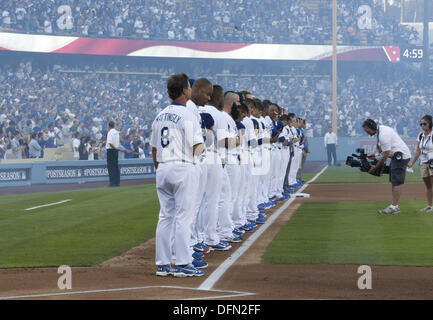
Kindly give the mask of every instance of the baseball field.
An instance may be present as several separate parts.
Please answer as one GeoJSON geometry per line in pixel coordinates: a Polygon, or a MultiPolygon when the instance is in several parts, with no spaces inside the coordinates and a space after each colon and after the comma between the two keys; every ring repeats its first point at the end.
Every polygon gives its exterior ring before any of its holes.
{"type": "Polygon", "coordinates": [[[205,257],[209,264],[204,277],[190,278],[156,277],[154,262],[154,236],[158,215],[159,205],[154,184],[140,184],[116,188],[103,188],[83,186],[61,191],[55,186],[42,192],[35,187],[0,196],[0,299],[246,299],[433,299],[433,215],[419,211],[426,206],[424,187],[418,169],[407,175],[407,182],[403,188],[400,215],[379,215],[377,211],[389,205],[391,191],[387,176],[375,177],[344,166],[327,168],[324,164],[310,164],[304,178],[307,183],[297,192],[308,193],[310,198],[292,198],[268,210],[267,221],[254,232],[246,235],[242,243],[234,244],[232,250],[227,252],[213,252],[205,257]],[[58,275],[57,268],[62,265],[72,266],[72,290],[60,290],[57,286],[58,275]],[[369,265],[372,270],[372,290],[360,290],[357,285],[360,275],[357,271],[360,265],[369,265]]]}

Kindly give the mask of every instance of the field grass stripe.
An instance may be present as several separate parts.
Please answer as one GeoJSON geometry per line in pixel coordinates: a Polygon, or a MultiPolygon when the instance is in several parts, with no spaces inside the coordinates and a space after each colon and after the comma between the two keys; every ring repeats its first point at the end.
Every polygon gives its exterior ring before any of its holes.
{"type": "MultiPolygon", "coordinates": [[[[273,213],[269,219],[256,231],[228,258],[197,288],[203,290],[211,290],[215,284],[224,274],[254,243],[267,229],[290,205],[297,198],[295,196],[286,201],[277,211],[273,213]]],[[[327,165],[309,181],[300,188],[294,195],[301,193],[309,186],[309,184],[319,177],[328,167],[327,165]]]]}
{"type": "Polygon", "coordinates": [[[67,200],[63,200],[58,202],[47,204],[42,205],[29,208],[23,209],[27,211],[34,210],[40,208],[52,206],[60,204],[67,202],[72,201],[72,199],[65,199],[67,200]]]}

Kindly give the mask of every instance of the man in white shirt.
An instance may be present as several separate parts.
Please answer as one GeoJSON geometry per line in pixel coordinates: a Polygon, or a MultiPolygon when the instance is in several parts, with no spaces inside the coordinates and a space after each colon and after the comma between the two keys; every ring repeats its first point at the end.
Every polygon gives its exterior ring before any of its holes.
{"type": "Polygon", "coordinates": [[[80,133],[76,132],[74,135],[74,139],[72,141],[73,155],[74,159],[78,160],[79,158],[79,153],[78,149],[80,145],[80,133]]]}
{"type": "Polygon", "coordinates": [[[120,171],[118,163],[118,156],[120,148],[120,141],[119,132],[115,128],[115,123],[112,119],[108,125],[108,131],[106,144],[107,156],[107,166],[109,177],[110,182],[109,187],[120,187],[120,171]]]}
{"type": "MultiPolygon", "coordinates": [[[[381,155],[381,158],[375,166],[372,165],[368,173],[373,173],[381,168],[388,158],[391,158],[391,167],[389,176],[389,180],[392,185],[392,201],[391,205],[384,209],[379,211],[380,214],[392,214],[400,212],[400,209],[398,205],[401,193],[401,187],[404,183],[406,170],[411,157],[411,151],[395,130],[390,127],[381,125],[379,126],[373,119],[366,119],[362,126],[365,132],[371,136],[377,135],[377,147],[378,151],[381,155]]],[[[369,155],[370,159],[376,155],[369,155]]]]}
{"type": "Polygon", "coordinates": [[[331,127],[329,127],[327,132],[324,137],[325,150],[327,151],[328,162],[328,166],[332,166],[332,159],[333,157],[333,162],[335,166],[337,162],[336,154],[337,140],[337,135],[333,132],[331,127]]]}

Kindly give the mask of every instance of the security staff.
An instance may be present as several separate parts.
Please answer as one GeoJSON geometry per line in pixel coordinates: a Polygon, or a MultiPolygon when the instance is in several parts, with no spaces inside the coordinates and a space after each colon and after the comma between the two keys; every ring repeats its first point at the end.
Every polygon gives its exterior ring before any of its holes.
{"type": "Polygon", "coordinates": [[[118,155],[120,148],[120,141],[119,132],[115,128],[115,122],[111,120],[108,125],[108,130],[106,146],[107,152],[107,166],[109,177],[110,182],[109,187],[116,187],[120,186],[120,171],[118,163],[118,155]]]}
{"type": "Polygon", "coordinates": [[[325,150],[327,151],[328,165],[329,166],[333,165],[332,164],[332,159],[333,157],[333,162],[335,166],[337,163],[336,151],[337,143],[337,135],[333,132],[331,127],[328,128],[328,133],[325,134],[324,138],[325,150]]]}

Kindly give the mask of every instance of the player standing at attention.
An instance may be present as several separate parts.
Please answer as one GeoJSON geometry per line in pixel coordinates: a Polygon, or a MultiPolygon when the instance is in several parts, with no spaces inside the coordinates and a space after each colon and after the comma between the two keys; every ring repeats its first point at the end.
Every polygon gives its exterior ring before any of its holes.
{"type": "Polygon", "coordinates": [[[192,220],[194,216],[195,198],[187,196],[197,193],[198,177],[194,163],[194,157],[203,152],[203,140],[201,130],[196,119],[191,112],[186,109],[186,103],[190,98],[191,90],[187,74],[181,73],[170,76],[167,81],[168,94],[173,103],[158,114],[152,125],[152,132],[150,142],[153,160],[156,171],[156,187],[160,205],[159,219],[156,231],[156,259],[157,270],[156,275],[161,276],[174,275],[175,277],[202,276],[204,272],[193,267],[190,249],[191,231],[192,220]],[[173,270],[171,266],[172,257],[176,266],[173,270]]]}
{"type": "MultiPolygon", "coordinates": [[[[205,161],[205,152],[203,154],[194,158],[196,166],[195,166],[199,179],[197,197],[195,205],[193,222],[191,226],[192,231],[191,236],[191,253],[193,257],[192,263],[195,268],[206,268],[208,264],[203,259],[203,254],[209,251],[209,248],[205,248],[201,245],[199,232],[203,230],[202,224],[203,220],[199,215],[201,205],[206,185],[206,177],[207,173],[205,161]]],[[[199,111],[199,107],[203,106],[210,101],[213,90],[212,83],[206,79],[202,78],[195,81],[190,79],[190,85],[192,81],[191,99],[187,101],[186,108],[196,117],[198,127],[202,127],[202,118],[199,111]]]]}
{"type": "Polygon", "coordinates": [[[240,104],[239,95],[233,92],[226,92],[224,96],[224,100],[223,115],[225,119],[228,130],[228,143],[226,146],[226,152],[225,156],[226,162],[224,169],[227,174],[227,182],[229,185],[230,197],[226,199],[227,203],[226,207],[230,218],[230,226],[227,222],[222,231],[223,241],[234,242],[241,242],[241,237],[242,233],[238,230],[234,233],[235,229],[233,218],[234,204],[240,192],[241,172],[237,150],[241,142],[238,133],[237,125],[231,115],[233,107],[240,104]]]}
{"type": "Polygon", "coordinates": [[[224,155],[226,140],[228,134],[222,112],[216,108],[223,106],[223,91],[222,87],[218,85],[214,85],[211,100],[204,107],[203,111],[211,115],[214,120],[214,142],[207,151],[207,179],[205,195],[205,207],[204,211],[206,215],[205,221],[206,225],[205,238],[205,245],[211,248],[211,250],[218,250],[223,251],[231,249],[231,245],[225,241],[221,241],[220,236],[217,231],[217,226],[220,219],[219,212],[219,206],[222,190],[224,172],[222,159],[224,155]]]}

